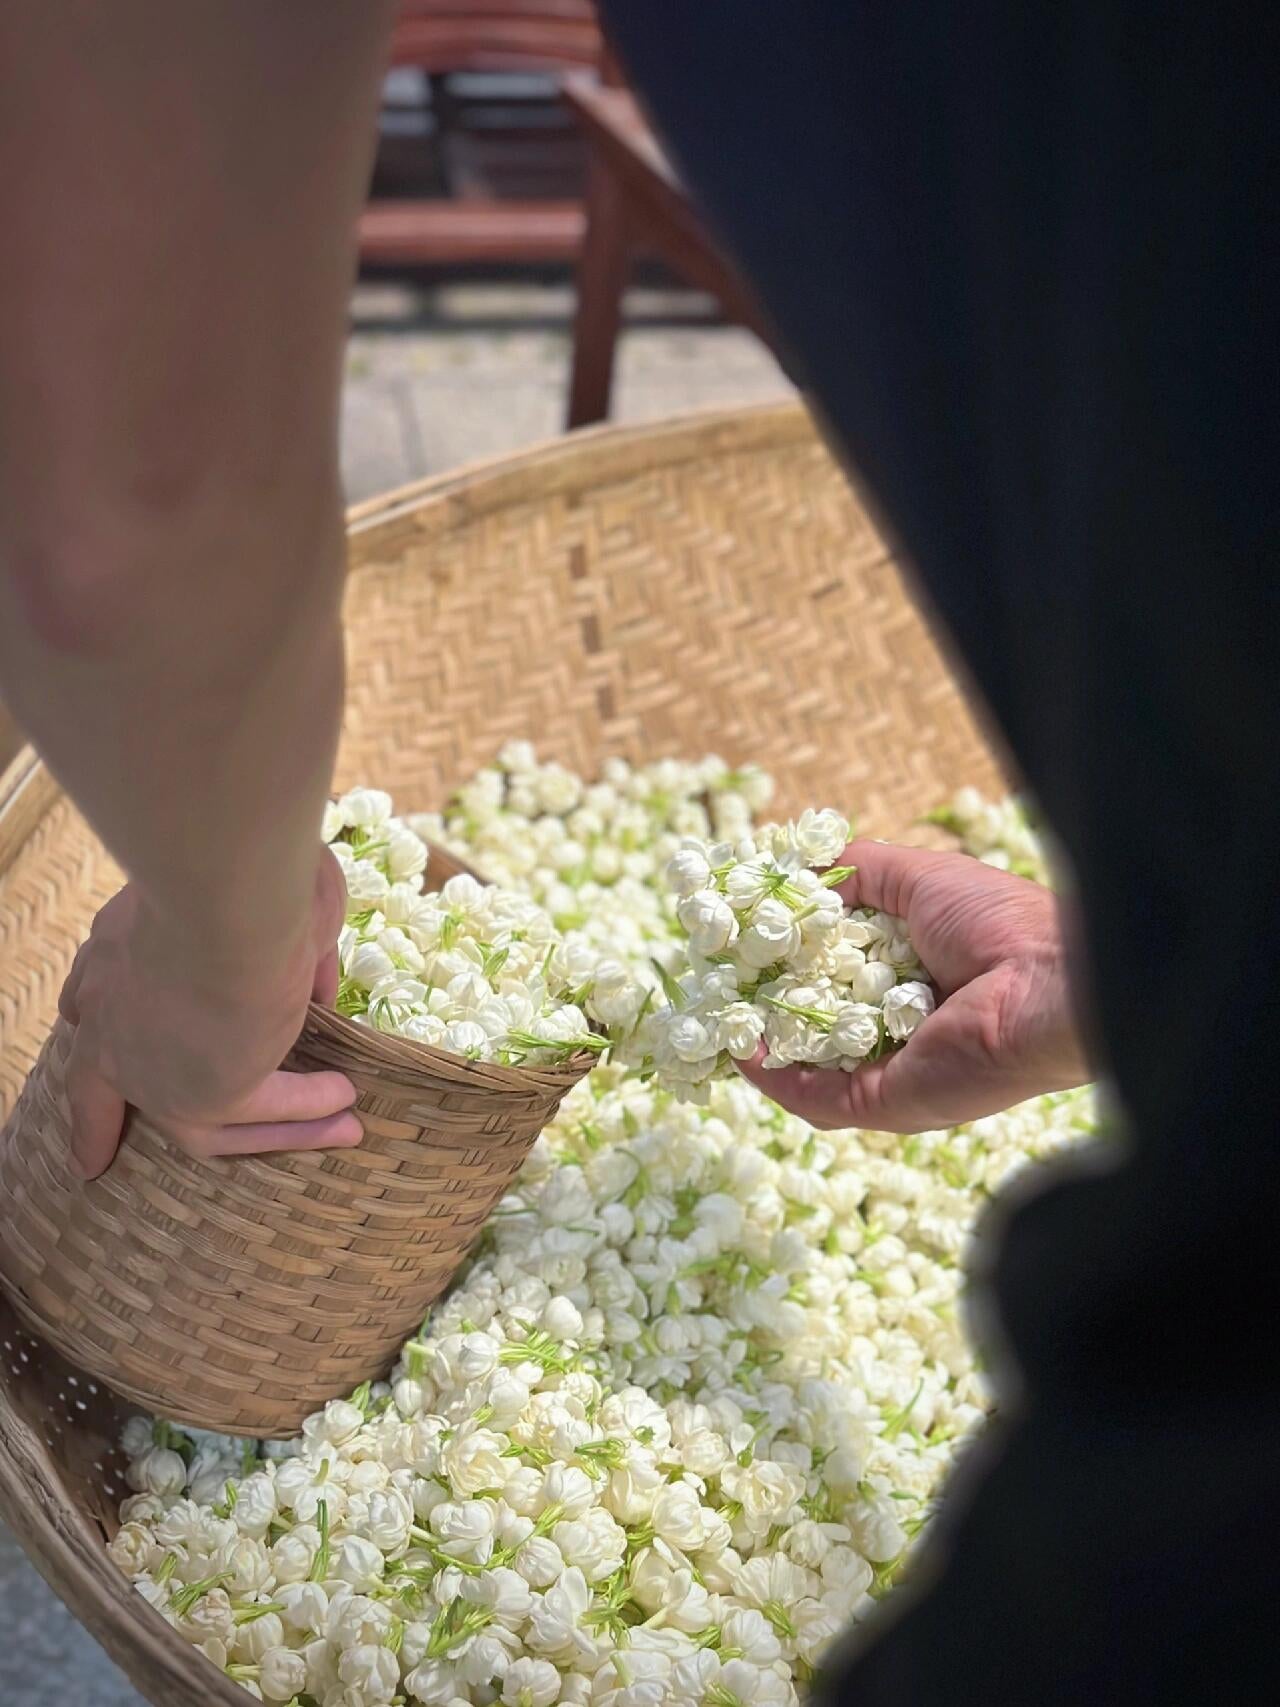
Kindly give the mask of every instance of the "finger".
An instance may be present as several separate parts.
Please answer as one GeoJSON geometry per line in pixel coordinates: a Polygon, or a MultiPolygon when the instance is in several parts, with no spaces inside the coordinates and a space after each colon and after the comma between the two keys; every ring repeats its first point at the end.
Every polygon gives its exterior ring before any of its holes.
{"type": "Polygon", "coordinates": [[[85,971],[87,952],[89,945],[87,941],[79,947],[59,995],[58,1006],[61,1017],[71,1025],[78,1025],[80,1016],[79,1007],[79,988],[85,971]]]}
{"type": "Polygon", "coordinates": [[[867,1063],[850,1072],[839,1069],[795,1065],[776,1069],[765,1068],[759,1060],[739,1064],[744,1076],[775,1103],[822,1130],[862,1129],[903,1133],[939,1128],[973,1116],[949,1113],[946,1087],[933,1084],[931,1074],[921,1075],[909,1057],[910,1045],[880,1061],[867,1063]]]}
{"type": "Polygon", "coordinates": [[[68,1095],[71,1121],[70,1144],[70,1164],[74,1172],[86,1179],[96,1178],[109,1167],[118,1148],[126,1113],[125,1101],[89,1061],[83,1049],[77,1046],[72,1052],[68,1073],[68,1095]]]}
{"type": "Polygon", "coordinates": [[[229,1156],[312,1151],[355,1147],[364,1137],[363,1126],[355,1112],[349,1110],[312,1121],[223,1126],[187,1134],[181,1139],[183,1148],[202,1157],[229,1156]]]}
{"type": "Polygon", "coordinates": [[[912,896],[921,879],[937,871],[940,865],[953,867],[955,860],[967,856],[902,846],[897,844],[861,839],[849,844],[841,858],[841,865],[853,865],[856,869],[836,890],[848,906],[872,907],[896,917],[906,917],[910,910],[912,896]]]}
{"type": "Polygon", "coordinates": [[[332,1008],[336,1006],[339,984],[339,961],[337,949],[335,945],[317,963],[313,984],[312,1000],[325,1007],[332,1008]]]}
{"type": "Polygon", "coordinates": [[[238,1105],[224,1124],[230,1126],[276,1125],[282,1123],[315,1121],[350,1110],[356,1099],[356,1088],[350,1079],[336,1071],[302,1073],[279,1070],[272,1073],[238,1105]]]}
{"type": "Polygon", "coordinates": [[[313,940],[317,956],[326,953],[335,942],[343,926],[348,898],[345,874],[330,848],[322,847],[318,863],[313,900],[313,940]]]}

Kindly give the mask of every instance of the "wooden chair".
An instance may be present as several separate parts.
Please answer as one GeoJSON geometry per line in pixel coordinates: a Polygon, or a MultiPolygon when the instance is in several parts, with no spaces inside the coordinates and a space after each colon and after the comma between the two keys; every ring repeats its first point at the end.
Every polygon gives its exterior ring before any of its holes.
{"type": "Polygon", "coordinates": [[[767,344],[771,342],[767,326],[741,277],[711,239],[633,95],[623,86],[608,86],[580,74],[567,78],[563,90],[591,142],[592,156],[588,195],[587,229],[578,268],[578,294],[567,424],[571,428],[607,418],[623,294],[632,262],[640,252],[658,256],[680,277],[711,294],[728,317],[754,330],[767,344]]]}
{"type": "Polygon", "coordinates": [[[657,255],[679,276],[711,294],[729,316],[768,337],[747,289],[708,236],[643,115],[602,35],[592,0],[403,0],[392,41],[391,65],[417,68],[432,78],[437,116],[450,121],[449,74],[467,72],[538,72],[562,78],[563,95],[589,141],[590,165],[586,200],[526,200],[471,193],[431,198],[378,197],[369,203],[358,224],[361,261],[387,265],[576,262],[578,291],[568,422],[571,427],[607,417],[623,294],[631,264],[639,254],[657,255]]]}

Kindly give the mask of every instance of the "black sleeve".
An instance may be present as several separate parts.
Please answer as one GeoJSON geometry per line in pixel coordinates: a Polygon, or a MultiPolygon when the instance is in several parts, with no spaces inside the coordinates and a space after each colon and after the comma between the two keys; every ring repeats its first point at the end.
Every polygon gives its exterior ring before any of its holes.
{"type": "Polygon", "coordinates": [[[936,1537],[870,1646],[841,1660],[829,1692],[860,1706],[1035,1702],[1038,1707],[1223,1699],[1227,1686],[1279,1700],[1280,1656],[1271,1604],[1280,1516],[1280,1337],[1275,1306],[1280,1166],[1273,1038],[1280,1023],[1280,861],[1277,435],[1275,8],[1073,0],[956,5],[953,0],[607,0],[607,27],[714,225],[743,265],[840,448],[876,499],[1070,858],[1085,915],[1092,1007],[1127,1117],[1127,1140],[1110,1165],[1077,1167],[1002,1221],[986,1296],[997,1341],[1013,1354],[998,1428],[956,1484],[936,1537]]]}

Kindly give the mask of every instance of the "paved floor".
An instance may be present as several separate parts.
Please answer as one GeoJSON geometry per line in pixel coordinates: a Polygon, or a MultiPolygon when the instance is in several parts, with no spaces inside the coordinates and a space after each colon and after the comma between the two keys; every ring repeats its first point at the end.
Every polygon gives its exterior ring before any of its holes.
{"type": "MultiPolygon", "coordinates": [[[[356,293],[343,414],[343,460],[349,498],[355,501],[414,478],[554,436],[563,430],[572,296],[568,286],[515,283],[447,285],[420,289],[391,284],[363,285],[356,293]]],[[[681,293],[634,292],[628,306],[634,320],[620,347],[614,419],[650,420],[698,406],[762,400],[787,395],[789,388],[772,360],[750,334],[710,324],[700,300],[681,293]]],[[[142,1707],[142,1700],[33,1572],[10,1535],[0,1526],[0,1707],[40,1707],[57,1700],[81,1707],[142,1707]]],[[[15,737],[0,708],[0,768],[15,737]]]]}

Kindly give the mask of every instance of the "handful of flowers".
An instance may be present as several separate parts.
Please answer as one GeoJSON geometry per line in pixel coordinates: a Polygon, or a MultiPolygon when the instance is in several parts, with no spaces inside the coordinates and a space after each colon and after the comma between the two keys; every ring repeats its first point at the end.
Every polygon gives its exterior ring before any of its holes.
{"type": "Polygon", "coordinates": [[[801,1063],[850,1071],[906,1041],[934,1009],[934,997],[901,921],[871,908],[848,908],[835,891],[853,870],[836,864],[850,837],[848,820],[830,809],[806,811],[795,823],[764,826],[732,845],[688,838],[666,866],[666,882],[677,898],[676,916],[689,945],[689,968],[664,982],[668,1000],[637,1032],[632,1048],[648,1054],[663,1084],[691,1092],[765,1046],[765,1068],[801,1063]]]}

